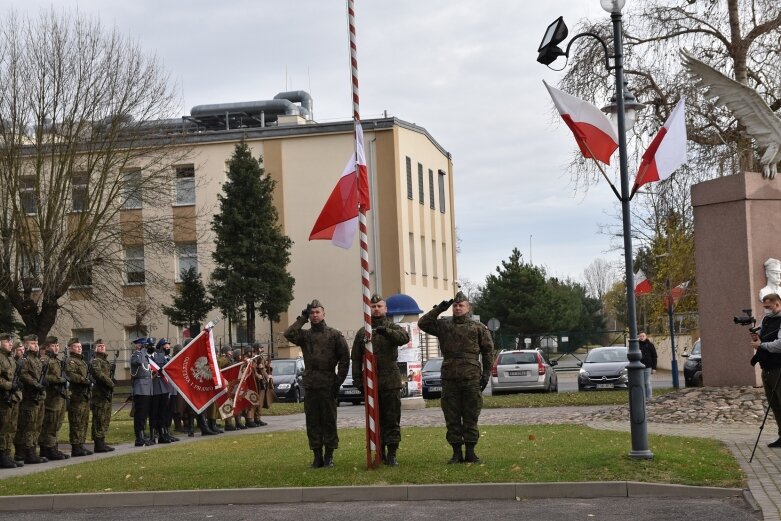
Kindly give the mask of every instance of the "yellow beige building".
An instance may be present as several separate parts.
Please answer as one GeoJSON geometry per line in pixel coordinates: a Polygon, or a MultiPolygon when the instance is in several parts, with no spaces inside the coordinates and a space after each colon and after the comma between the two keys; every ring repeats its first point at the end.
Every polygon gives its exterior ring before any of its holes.
{"type": "MultiPolygon", "coordinates": [[[[177,124],[185,128],[187,159],[174,166],[176,178],[170,194],[160,195],[160,203],[151,209],[132,199],[125,202],[120,219],[125,230],[156,212],[172,212],[174,218],[173,237],[176,251],[159,257],[145,254],[142,239],[125,239],[125,278],[122,289],[126,296],[169,304],[180,271],[195,265],[206,283],[213,269],[212,252],[215,243],[210,220],[219,207],[217,197],[226,178],[227,165],[237,143],[244,138],[255,156],[262,156],[265,172],[277,181],[275,199],[284,233],[293,240],[289,270],[295,279],[294,298],[287,313],[275,325],[259,319],[256,324],[256,339],[282,357],[296,354],[280,334],[314,297],[325,305],[327,323],[350,335],[362,325],[362,291],[357,237],[350,250],[339,249],[327,241],[308,241],[310,230],[354,149],[353,121],[317,123],[311,119],[311,98],[305,92],[280,93],[273,101],[197,106],[177,124]],[[170,285],[154,291],[145,274],[153,267],[170,275],[170,285]]],[[[450,154],[423,128],[393,117],[363,120],[372,202],[369,218],[369,250],[372,290],[387,296],[398,292],[412,296],[425,310],[456,292],[456,238],[454,221],[453,168],[450,154]]],[[[83,311],[76,316],[61,315],[52,333],[64,337],[72,334],[89,343],[100,336],[109,344],[109,350],[122,349],[120,361],[127,360],[129,341],[144,334],[181,340],[182,330],[170,324],[156,305],[141,320],[133,310],[113,310],[103,313],[83,311]]],[[[214,327],[216,341],[227,344],[229,324],[224,321],[214,327]]],[[[233,341],[244,341],[241,324],[231,324],[233,341]]],[[[84,298],[84,291],[71,290],[70,299],[84,298]]],[[[219,317],[219,310],[211,311],[208,321],[219,317]]],[[[143,171],[127,173],[128,182],[143,171]]]]}

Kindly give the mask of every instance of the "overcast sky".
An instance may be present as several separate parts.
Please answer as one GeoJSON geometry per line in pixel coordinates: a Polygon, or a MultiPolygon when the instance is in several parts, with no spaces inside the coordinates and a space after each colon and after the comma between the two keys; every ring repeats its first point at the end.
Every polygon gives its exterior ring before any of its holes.
{"type": "MultiPolygon", "coordinates": [[[[576,144],[568,130],[552,112],[552,105],[541,80],[556,84],[561,74],[536,63],[536,50],[548,24],[562,14],[572,30],[579,18],[608,17],[596,0],[548,0],[539,3],[514,0],[356,0],[361,113],[363,119],[388,114],[424,127],[453,157],[455,176],[456,220],[461,246],[458,262],[459,277],[480,283],[516,247],[529,259],[535,264],[544,266],[550,275],[580,279],[584,268],[598,257],[618,262],[624,254],[611,248],[616,243],[598,232],[599,225],[613,223],[615,197],[604,181],[586,193],[574,193],[566,165],[576,144]]],[[[145,49],[157,54],[182,93],[182,114],[188,114],[193,105],[267,99],[284,90],[308,90],[313,96],[316,121],[343,120],[352,117],[345,0],[56,0],[57,8],[77,8],[137,38],[145,49]]],[[[53,2],[37,0],[0,0],[4,16],[10,8],[35,13],[53,2]]]]}

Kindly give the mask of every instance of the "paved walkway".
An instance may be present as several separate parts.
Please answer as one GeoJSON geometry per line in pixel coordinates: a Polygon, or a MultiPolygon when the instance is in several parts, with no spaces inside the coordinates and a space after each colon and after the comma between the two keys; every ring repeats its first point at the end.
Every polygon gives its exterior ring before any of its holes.
{"type": "MultiPolygon", "coordinates": [[[[679,424],[656,422],[649,418],[648,427],[650,433],[719,439],[724,442],[737,459],[747,478],[749,490],[762,510],[765,520],[781,520],[781,450],[767,448],[766,444],[775,438],[775,425],[771,416],[768,420],[752,464],[747,463],[758,432],[758,425],[744,424],[698,423],[679,424]]],[[[629,421],[604,420],[600,417],[615,415],[616,410],[626,406],[607,407],[566,407],[523,409],[484,409],[479,422],[484,425],[509,425],[568,423],[583,424],[599,429],[630,431],[629,421]]],[[[27,465],[21,469],[6,470],[0,469],[0,479],[40,472],[58,467],[135,452],[158,449],[167,445],[137,448],[128,443],[117,447],[116,452],[47,463],[42,465],[27,465]]],[[[268,416],[264,418],[268,425],[259,429],[231,432],[222,436],[228,436],[262,432],[287,431],[304,429],[304,418],[302,413],[288,416],[268,416]]],[[[402,417],[402,426],[443,426],[442,410],[429,408],[420,410],[403,410],[402,417]]],[[[362,427],[364,420],[363,406],[344,406],[339,409],[339,427],[362,427]]],[[[201,436],[182,438],[183,442],[199,441],[201,436]]]]}

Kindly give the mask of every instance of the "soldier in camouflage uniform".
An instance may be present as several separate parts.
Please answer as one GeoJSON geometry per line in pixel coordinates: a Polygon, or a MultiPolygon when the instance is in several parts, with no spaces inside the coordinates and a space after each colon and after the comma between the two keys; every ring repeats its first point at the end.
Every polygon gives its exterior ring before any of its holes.
{"type": "Polygon", "coordinates": [[[92,375],[94,382],[91,407],[92,411],[92,426],[91,433],[94,444],[95,453],[110,452],[116,450],[105,443],[105,438],[108,431],[111,418],[113,390],[115,383],[112,377],[112,365],[108,360],[106,352],[106,346],[102,339],[97,339],[95,343],[95,356],[91,362],[89,369],[92,375]]]}
{"type": "Polygon", "coordinates": [[[18,389],[19,382],[14,383],[17,365],[12,356],[12,334],[2,333],[0,337],[0,464],[0,468],[15,468],[24,464],[13,461],[11,454],[11,449],[15,432],[18,414],[18,404],[21,400],[21,393],[18,389]],[[15,383],[17,388],[13,388],[15,383]]]}
{"type": "Polygon", "coordinates": [[[419,320],[418,324],[421,330],[438,338],[441,351],[444,359],[441,370],[443,385],[441,405],[445,418],[447,431],[446,438],[453,448],[453,455],[448,463],[468,462],[475,463],[480,461],[474,450],[479,438],[478,420],[482,405],[482,391],[487,386],[494,355],[492,338],[485,325],[470,318],[471,306],[463,292],[458,292],[454,300],[443,301],[419,320]],[[438,319],[439,315],[448,309],[453,304],[453,319],[438,319]],[[462,447],[465,443],[466,454],[462,454],[462,447]]]}
{"type": "MultiPolygon", "coordinates": [[[[397,364],[398,354],[398,347],[407,344],[410,339],[406,331],[386,316],[387,308],[385,300],[381,296],[374,294],[371,299],[372,348],[375,356],[379,405],[382,459],[388,466],[398,466],[396,455],[400,440],[401,392],[401,375],[397,364]]],[[[365,348],[365,328],[361,328],[356,335],[351,352],[353,383],[363,395],[363,368],[365,348]]]]}
{"type": "Polygon", "coordinates": [[[349,352],[347,343],[343,335],[337,330],[326,326],[324,307],[316,298],[284,333],[286,339],[300,347],[303,353],[305,368],[303,379],[306,399],[304,403],[307,433],[310,449],[315,453],[311,468],[333,467],[333,451],[338,448],[336,396],[342,383],[345,379],[349,368],[349,352]],[[306,330],[301,329],[308,321],[312,321],[310,329],[306,330]]]}
{"type": "Polygon", "coordinates": [[[60,347],[57,337],[49,336],[44,341],[45,359],[42,355],[42,360],[47,365],[46,384],[46,394],[42,427],[38,441],[41,455],[50,460],[59,460],[68,459],[69,455],[65,454],[58,449],[58,434],[63,424],[66,410],[67,388],[67,381],[63,372],[63,365],[58,357],[60,347]]]}
{"type": "Polygon", "coordinates": [[[69,432],[69,440],[72,447],[71,456],[76,457],[94,454],[84,446],[89,420],[91,385],[88,366],[82,355],[82,346],[78,338],[72,338],[68,340],[69,357],[66,367],[67,376],[70,383],[71,391],[70,400],[68,406],[69,432]]]}
{"type": "Polygon", "coordinates": [[[44,413],[45,391],[46,387],[42,382],[48,370],[48,365],[44,365],[39,356],[38,337],[32,334],[24,337],[25,356],[20,378],[22,385],[23,397],[19,410],[18,424],[14,442],[16,449],[15,460],[31,464],[45,463],[49,460],[44,457],[39,457],[36,453],[36,448],[41,431],[44,413]]]}

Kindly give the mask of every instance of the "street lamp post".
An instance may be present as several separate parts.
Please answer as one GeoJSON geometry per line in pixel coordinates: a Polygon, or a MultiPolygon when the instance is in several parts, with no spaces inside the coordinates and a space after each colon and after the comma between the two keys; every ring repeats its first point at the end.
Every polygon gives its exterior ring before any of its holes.
{"type": "MultiPolygon", "coordinates": [[[[652,459],[654,454],[649,450],[643,374],[645,367],[640,361],[642,357],[637,337],[636,309],[633,264],[633,252],[631,232],[630,191],[628,174],[626,137],[627,123],[626,108],[634,109],[638,106],[631,97],[626,96],[623,61],[622,10],[626,0],[600,0],[602,8],[611,15],[613,30],[613,66],[608,65],[610,56],[606,57],[606,67],[615,72],[615,116],[617,121],[620,179],[620,197],[622,213],[627,301],[627,319],[629,328],[628,373],[631,439],[631,449],[628,456],[639,459],[652,459]]],[[[568,56],[571,44],[580,37],[589,36],[598,39],[608,56],[607,45],[599,36],[592,33],[583,33],[576,35],[569,43],[565,52],[556,46],[567,37],[567,28],[560,16],[548,28],[539,49],[538,62],[549,65],[559,56],[568,56]]],[[[630,117],[633,123],[634,113],[630,117]]]]}

